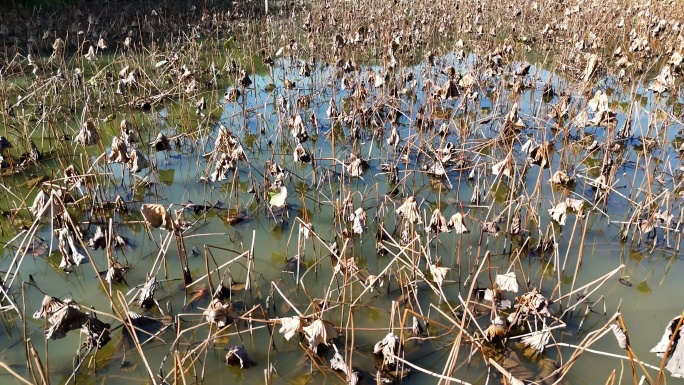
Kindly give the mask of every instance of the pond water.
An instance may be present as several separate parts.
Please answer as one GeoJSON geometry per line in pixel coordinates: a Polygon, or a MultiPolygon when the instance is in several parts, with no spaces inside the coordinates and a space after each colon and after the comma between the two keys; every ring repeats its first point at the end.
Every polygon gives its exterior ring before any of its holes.
{"type": "MultiPolygon", "coordinates": [[[[406,340],[403,358],[429,371],[442,374],[457,334],[451,309],[462,310],[459,295],[465,300],[486,250],[492,255],[477,278],[476,287],[487,288],[496,275],[514,271],[523,294],[527,283],[554,300],[613,271],[603,285],[590,285],[593,312],[581,305],[563,319],[567,327],[555,330],[551,342],[575,345],[604,324],[619,307],[628,328],[631,345],[639,359],[657,366],[661,360],[648,351],[659,339],[666,323],[683,309],[673,294],[682,289],[678,231],[657,229],[655,242],[634,230],[622,242],[619,225],[635,214],[629,200],[643,201],[647,193],[637,186],[651,187],[653,196],[669,196],[667,209],[678,217],[681,207],[677,177],[680,122],[666,119],[682,115],[682,99],[655,97],[641,87],[632,97],[633,136],[614,152],[621,159],[612,192],[604,203],[595,204],[596,191],[585,179],[599,177],[605,149],[591,152],[577,144],[583,133],[606,139],[609,130],[601,127],[576,128],[567,118],[556,127],[546,116],[559,97],[542,97],[543,84],[552,84],[556,90],[568,89],[571,82],[535,66],[523,80],[532,84],[517,95],[506,82],[516,80],[512,75],[491,80],[477,79],[478,99],[431,100],[424,78],[440,85],[448,78],[437,68],[422,64],[397,70],[396,78],[414,77],[415,83],[379,78],[383,88],[397,87],[395,99],[366,83],[367,98],[359,99],[341,86],[347,76],[342,69],[319,64],[308,78],[300,75],[300,63],[280,58],[274,67],[250,74],[252,85],[240,89],[238,102],[227,102],[220,91],[205,93],[209,106],[221,105],[220,112],[203,119],[187,106],[195,99],[171,100],[151,112],[121,112],[111,121],[100,120],[101,141],[106,147],[123,117],[139,128],[143,142],[151,142],[160,130],[171,136],[188,133],[173,150],[160,152],[141,145],[154,167],[134,176],[117,164],[96,163],[92,171],[111,173],[97,186],[103,200],[113,201],[118,194],[129,203],[130,213],[69,209],[80,222],[86,240],[111,219],[115,233],[129,239],[130,245],[112,252],[118,261],[131,266],[124,283],[112,287],[131,301],[131,310],[167,320],[170,313],[178,316],[179,336],[170,328],[143,346],[146,360],[158,383],[182,381],[173,368],[174,353],[187,369],[182,383],[263,383],[267,368],[273,384],[342,383],[330,370],[320,372],[306,354],[307,341],[296,336],[288,342],[266,319],[314,313],[312,304],[328,299],[323,318],[341,329],[336,345],[347,361],[353,345],[352,365],[364,372],[363,383],[372,383],[379,360],[373,356],[373,346],[391,330],[398,334],[405,314],[405,335],[410,335],[411,317],[406,308],[431,319],[428,338],[406,340]],[[421,247],[397,260],[403,226],[394,213],[407,196],[414,196],[426,224],[436,207],[448,218],[458,212],[466,214],[467,234],[441,233],[427,245],[424,225],[415,225],[412,237],[422,237],[421,247]],[[212,282],[238,283],[231,294],[236,316],[257,306],[251,325],[243,320],[221,331],[218,339],[202,344],[216,329],[205,324],[202,313],[209,303],[207,296],[192,300],[207,285],[206,268],[213,269],[212,282]],[[172,234],[159,228],[147,232],[138,209],[142,203],[160,203],[176,211],[190,202],[217,206],[205,212],[186,209],[182,217],[193,225],[183,234],[184,254],[172,234]],[[494,141],[513,102],[518,102],[524,126],[511,152],[518,171],[526,170],[519,189],[511,193],[512,182],[492,174],[492,165],[507,157],[506,148],[494,141]],[[222,182],[206,181],[215,168],[205,155],[212,151],[221,124],[228,128],[243,146],[246,156],[222,182]],[[327,248],[315,237],[305,240],[300,231],[300,220],[311,223],[320,240],[336,241],[347,257],[354,257],[361,271],[346,284],[343,274],[336,274],[327,248]],[[287,209],[271,210],[265,202],[263,190],[265,167],[272,160],[286,171],[287,209]],[[338,205],[351,195],[353,209],[364,207],[368,217],[366,233],[346,239],[339,235],[343,228],[351,232],[353,223],[337,221],[332,202],[338,205]],[[426,172],[434,156],[424,149],[441,149],[450,141],[464,165],[447,167],[446,179],[435,179],[426,172]],[[313,164],[295,163],[292,153],[296,144],[286,121],[297,113],[302,116],[309,138],[301,144],[314,160],[313,164]],[[522,147],[527,139],[554,142],[549,169],[528,165],[522,147]],[[161,306],[144,313],[133,301],[136,289],[151,271],[160,283],[154,296],[161,306]],[[564,227],[551,222],[548,210],[567,197],[584,199],[584,219],[569,213],[564,227]],[[228,348],[242,345],[257,365],[246,370],[224,365],[228,348]],[[357,118],[335,123],[326,115],[332,99],[342,116],[361,108],[370,111],[367,122],[357,118]],[[442,284],[444,296],[436,294],[426,260],[451,268],[442,284]],[[521,207],[522,226],[531,236],[506,236],[509,213],[521,207]],[[554,188],[547,182],[560,167],[577,176],[576,184],[554,188]],[[344,161],[353,154],[366,160],[369,166],[360,177],[350,176],[344,161]],[[386,255],[376,253],[376,237],[381,225],[393,236],[386,255]],[[500,235],[480,235],[480,223],[500,217],[500,235]],[[556,252],[520,247],[539,244],[540,235],[555,238],[556,252]],[[366,290],[365,277],[385,271],[384,284],[375,291],[366,290]],[[416,296],[407,303],[397,276],[405,283],[415,281],[416,296]],[[657,136],[666,143],[644,152],[640,138],[657,136]],[[422,128],[416,126],[425,105],[433,109],[434,120],[422,128]],[[389,146],[385,137],[394,126],[402,139],[398,147],[389,146]],[[185,257],[195,284],[184,288],[182,269],[185,257]],[[393,183],[385,164],[397,164],[398,184],[393,183]],[[406,266],[411,257],[419,265],[420,275],[406,266]],[[387,111],[400,111],[394,123],[388,123],[387,111]],[[451,129],[446,136],[436,134],[443,122],[451,129]],[[480,203],[470,201],[476,186],[481,192],[480,203]],[[229,224],[227,219],[238,214],[242,222],[229,224]],[[252,263],[242,254],[253,248],[252,263]],[[307,119],[315,114],[317,126],[307,119]],[[163,247],[165,258],[157,260],[163,247]]],[[[76,300],[83,309],[111,313],[110,302],[94,271],[107,270],[106,251],[88,250],[93,263],[71,268],[68,274],[58,267],[61,256],[48,219],[44,218],[33,242],[48,247],[24,258],[9,291],[27,317],[23,321],[12,311],[4,312],[0,340],[0,359],[25,378],[30,378],[23,335],[29,338],[49,371],[50,383],[64,383],[71,377],[83,336],[74,330],[63,339],[45,342],[45,319],[32,319],[45,294],[76,300]]],[[[80,384],[151,383],[146,366],[134,346],[124,340],[121,326],[112,332],[112,341],[84,361],[73,380],[80,384]]],[[[49,160],[23,174],[3,177],[4,193],[0,204],[5,212],[33,202],[38,190],[24,184],[40,175],[62,177],[62,168],[72,162],[85,171],[84,156],[94,163],[102,152],[74,148],[72,161],[49,160]]],[[[574,349],[570,347],[548,348],[542,357],[529,358],[514,340],[505,345],[485,343],[487,351],[498,361],[506,354],[505,366],[527,380],[539,380],[544,356],[564,364],[574,349]]],[[[562,382],[570,385],[603,383],[614,369],[630,378],[629,361],[585,352],[562,382]]],[[[475,385],[500,380],[478,352],[463,344],[452,376],[475,385]]],[[[23,237],[18,231],[22,224],[30,227],[32,218],[27,210],[18,210],[11,223],[5,215],[1,241],[4,245],[0,268],[5,283],[23,237]]],[[[612,78],[599,81],[617,115],[617,128],[626,123],[631,96],[612,78]]],[[[476,61],[447,56],[437,60],[465,75],[476,61]]],[[[596,350],[626,356],[610,334],[591,346],[596,350]]],[[[575,91],[570,107],[576,115],[598,88],[575,91]]],[[[437,383],[437,378],[414,369],[404,384],[437,383]]],[[[550,306],[557,316],[579,300],[574,294],[550,306]]],[[[357,68],[356,81],[380,73],[381,68],[357,68]]],[[[484,329],[490,324],[490,311],[478,309],[478,326],[484,329]]],[[[97,317],[117,328],[120,323],[102,313],[97,317]]],[[[318,349],[328,364],[334,349],[318,349]]],[[[1,383],[17,381],[4,371],[0,371],[1,383]]],[[[478,328],[470,322],[468,333],[478,333],[478,328]]],[[[36,141],[45,152],[51,145],[36,141]]],[[[74,136],[79,125],[68,125],[74,136]]],[[[504,294],[512,301],[516,293],[504,294]]]]}

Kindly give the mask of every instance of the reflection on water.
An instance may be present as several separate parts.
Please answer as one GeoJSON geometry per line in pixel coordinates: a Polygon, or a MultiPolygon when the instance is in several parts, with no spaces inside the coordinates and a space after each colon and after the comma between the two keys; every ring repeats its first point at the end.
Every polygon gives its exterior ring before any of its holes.
{"type": "MultiPolygon", "coordinates": [[[[157,318],[154,331],[173,314],[179,314],[179,336],[170,328],[144,346],[148,369],[166,378],[177,378],[173,371],[174,351],[181,356],[194,350],[186,364],[185,382],[192,383],[202,378],[211,384],[263,382],[263,370],[273,364],[273,383],[335,382],[314,369],[299,345],[299,335],[286,342],[273,326],[237,323],[216,339],[203,344],[212,329],[202,324],[204,311],[210,304],[206,278],[184,290],[182,247],[186,252],[190,275],[194,280],[223,265],[211,278],[215,287],[222,280],[233,303],[235,315],[260,305],[253,318],[296,316],[294,307],[308,315],[327,298],[326,319],[343,329],[338,349],[354,347],[353,365],[365,372],[368,384],[378,362],[372,355],[373,344],[384,337],[392,324],[398,328],[406,308],[433,318],[443,325],[451,325],[446,316],[437,314],[459,306],[458,296],[467,297],[471,276],[478,267],[479,222],[516,208],[517,201],[541,187],[543,199],[534,203],[540,217],[527,213],[522,226],[532,230],[528,245],[536,245],[542,236],[555,238],[558,254],[527,249],[514,266],[519,281],[534,283],[549,298],[586,284],[624,263],[621,275],[632,287],[612,279],[590,297],[597,300],[603,296],[608,315],[619,305],[629,327],[631,344],[642,360],[657,363],[646,351],[656,342],[666,321],[682,309],[669,295],[682,289],[677,277],[682,269],[671,249],[634,238],[621,243],[617,221],[628,220],[628,200],[614,193],[580,222],[570,213],[565,226],[549,225],[548,209],[563,197],[595,195],[594,189],[582,179],[568,189],[552,188],[546,182],[560,166],[587,177],[599,177],[603,151],[590,152],[578,146],[564,151],[566,137],[607,137],[607,129],[595,127],[579,130],[567,124],[556,127],[544,117],[557,97],[540,104],[541,88],[550,76],[544,69],[533,69],[537,81],[517,98],[525,125],[523,136],[555,143],[550,170],[529,165],[522,190],[512,195],[509,187],[482,168],[475,168],[480,180],[467,178],[472,166],[507,156],[490,140],[503,128],[492,116],[506,113],[513,96],[494,94],[496,83],[481,91],[478,100],[467,102],[467,113],[458,105],[463,99],[430,101],[421,73],[444,81],[438,70],[421,65],[400,71],[414,74],[417,83],[386,84],[406,95],[392,102],[368,85],[369,98],[361,101],[354,97],[355,89],[340,90],[345,74],[331,66],[322,67],[309,78],[301,77],[293,63],[281,60],[271,73],[264,67],[236,102],[225,103],[220,120],[242,144],[247,158],[221,182],[206,182],[214,166],[207,163],[219,126],[192,120],[191,126],[207,126],[203,136],[182,138],[180,147],[167,152],[149,152],[155,171],[133,177],[116,164],[107,170],[115,182],[100,187],[105,197],[120,195],[134,208],[131,213],[107,212],[103,217],[74,209],[88,235],[112,219],[115,233],[129,240],[129,245],[114,251],[120,263],[130,265],[125,282],[112,287],[131,301],[153,265],[158,283],[155,297],[160,306],[145,315],[157,318]],[[448,217],[457,212],[467,213],[470,234],[442,234],[429,248],[430,257],[451,268],[443,287],[449,306],[424,283],[419,283],[412,299],[396,280],[413,281],[415,275],[393,264],[383,286],[367,293],[359,282],[345,288],[341,276],[335,276],[328,250],[319,242],[302,238],[297,218],[311,222],[322,241],[343,243],[337,232],[333,204],[339,204],[351,193],[354,208],[365,207],[370,232],[348,240],[347,257],[354,257],[363,277],[381,272],[392,260],[392,255],[376,254],[375,236],[381,224],[399,241],[402,230],[392,214],[406,196],[415,194],[421,216],[427,220],[436,207],[448,217]],[[467,154],[466,171],[450,170],[446,180],[432,180],[421,167],[432,163],[416,148],[405,151],[389,147],[379,132],[392,129],[374,107],[391,104],[382,114],[400,111],[395,124],[404,143],[420,135],[436,150],[453,141],[457,148],[477,149],[477,154],[467,154]],[[191,202],[198,206],[182,215],[192,226],[181,245],[165,239],[167,232],[154,229],[148,234],[137,211],[141,203],[161,203],[176,210],[191,202]],[[286,170],[287,208],[278,214],[265,207],[262,188],[269,160],[286,170]],[[292,153],[296,145],[286,121],[297,112],[302,115],[309,138],[301,145],[315,159],[312,165],[295,164],[292,153]],[[228,347],[244,346],[258,366],[245,371],[223,364],[228,347]],[[343,114],[368,109],[371,115],[331,124],[327,116],[331,98],[343,114]],[[350,178],[346,166],[333,159],[349,160],[352,154],[365,158],[370,168],[358,178],[350,178]],[[422,106],[434,103],[436,121],[417,128],[422,106]],[[353,313],[353,332],[347,308],[335,305],[362,297],[353,313]],[[254,265],[243,257],[225,265],[254,245],[254,265]],[[582,266],[576,269],[581,233],[585,235],[582,266]],[[383,165],[397,163],[398,186],[383,165]],[[448,136],[434,135],[442,122],[452,126],[448,136]],[[482,204],[470,204],[474,189],[480,190],[482,204]],[[326,85],[331,78],[338,84],[334,95],[326,85]],[[157,261],[161,247],[168,248],[162,264],[157,261]],[[271,287],[276,284],[287,297],[287,302],[271,287]],[[296,83],[287,90],[285,81],[296,83]],[[400,304],[395,315],[393,303],[400,304]]],[[[17,300],[25,290],[26,315],[35,311],[45,293],[62,298],[73,298],[85,308],[111,313],[109,301],[90,266],[80,266],[67,275],[58,268],[61,257],[46,220],[37,235],[52,249],[27,255],[11,290],[17,300]],[[20,285],[32,277],[39,288],[20,285]]],[[[111,342],[83,364],[76,377],[77,383],[149,383],[145,362],[127,341],[131,336],[118,327],[111,342]]],[[[45,344],[43,320],[26,319],[25,331],[42,358],[48,356],[52,383],[63,383],[71,376],[73,361],[82,337],[73,331],[64,339],[45,344]]],[[[403,357],[426,369],[442,373],[456,330],[433,324],[427,328],[433,340],[408,339],[403,357]]],[[[22,338],[23,322],[6,312],[0,335],[0,359],[24,376],[29,377],[22,338]]],[[[507,271],[524,240],[484,235],[481,248],[492,251],[490,271],[479,276],[478,287],[489,287],[488,276],[507,271]]],[[[160,128],[172,135],[193,130],[174,113],[179,105],[171,102],[159,111],[130,117],[148,130],[141,132],[151,140],[160,128]]],[[[648,136],[650,113],[659,108],[678,114],[682,103],[645,94],[633,96],[635,137],[648,136]]],[[[597,383],[621,365],[614,359],[585,355],[567,379],[567,383],[597,383]]],[[[625,159],[615,191],[645,178],[641,151],[659,152],[664,149],[644,149],[639,139],[630,139],[621,154],[625,159]]],[[[529,379],[550,371],[544,357],[527,357],[524,348],[514,346],[501,363],[529,379]]],[[[565,320],[568,326],[558,337],[565,343],[576,343],[607,319],[598,305],[579,329],[584,309],[565,320]]],[[[481,355],[476,354],[453,375],[473,383],[486,383],[486,369],[481,355]]],[[[38,190],[20,184],[31,177],[17,176],[15,180],[2,181],[31,202],[38,190]]],[[[17,240],[4,249],[0,270],[5,274],[16,251],[17,240]]],[[[618,127],[624,123],[631,104],[616,97],[618,127]]],[[[433,377],[414,371],[404,384],[434,383],[433,377]]],[[[105,251],[89,251],[98,271],[108,266],[105,251]]],[[[596,349],[623,354],[608,337],[594,345],[596,349]]],[[[518,143],[513,157],[521,166],[526,159],[518,143]]],[[[465,72],[468,64],[444,57],[465,72]]],[[[335,351],[324,347],[322,355],[328,361],[335,351]]],[[[558,352],[549,348],[545,357],[559,359],[558,352]]],[[[489,325],[489,311],[484,311],[481,326],[489,325]]],[[[18,233],[4,233],[1,240],[6,243],[18,233]]],[[[24,210],[19,216],[30,227],[30,218],[24,210]]],[[[666,139],[674,141],[676,132],[670,127],[666,139]]],[[[669,234],[671,246],[678,242],[678,235],[669,234]]],[[[503,350],[492,347],[492,356],[501,356],[503,350]]],[[[673,188],[672,180],[654,188],[673,188]]],[[[360,69],[374,75],[378,68],[360,69]]],[[[419,266],[428,274],[424,257],[419,266]]],[[[2,373],[2,383],[14,381],[2,373]]],[[[5,197],[4,210],[13,207],[5,197]]],[[[130,310],[143,313],[133,302],[130,310]]],[[[671,151],[661,160],[677,156],[671,151]]],[[[618,97],[608,86],[605,92],[618,97]]]]}

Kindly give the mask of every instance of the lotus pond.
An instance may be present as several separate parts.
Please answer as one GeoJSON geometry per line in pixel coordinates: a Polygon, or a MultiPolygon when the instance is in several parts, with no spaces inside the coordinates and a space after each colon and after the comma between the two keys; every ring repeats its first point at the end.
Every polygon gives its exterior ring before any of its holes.
{"type": "MultiPolygon", "coordinates": [[[[79,52],[72,53],[69,38],[53,40],[50,50],[5,57],[0,90],[4,108],[0,123],[2,166],[0,281],[1,285],[0,378],[1,383],[213,384],[402,383],[498,383],[579,384],[677,381],[684,352],[669,336],[678,336],[681,290],[682,174],[680,155],[684,147],[681,49],[675,44],[657,67],[643,64],[608,64],[586,38],[573,56],[541,41],[504,38],[507,24],[488,36],[481,20],[445,39],[370,20],[336,35],[320,5],[307,5],[308,15],[294,6],[257,20],[233,18],[230,33],[218,27],[220,14],[173,43],[145,45],[130,38],[113,49],[86,33],[79,52]],[[325,32],[327,55],[309,43],[324,38],[290,30],[294,23],[325,32]],[[653,353],[671,352],[669,362],[653,353]]],[[[413,9],[401,1],[393,6],[393,18],[411,20],[439,5],[413,9]]],[[[636,34],[613,59],[637,61],[636,34]]],[[[571,7],[566,22],[582,16],[571,7]]],[[[361,1],[350,14],[356,14],[369,5],[361,1]]],[[[497,8],[478,11],[486,20],[497,8]]],[[[343,10],[345,2],[335,2],[331,12],[343,10]]]]}

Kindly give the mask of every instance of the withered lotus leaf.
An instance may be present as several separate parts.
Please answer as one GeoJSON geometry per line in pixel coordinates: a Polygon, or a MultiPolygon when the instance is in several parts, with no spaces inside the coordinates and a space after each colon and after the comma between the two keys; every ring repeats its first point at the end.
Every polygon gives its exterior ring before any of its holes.
{"type": "Polygon", "coordinates": [[[167,210],[165,206],[160,204],[143,204],[141,207],[141,212],[147,224],[155,228],[163,228],[167,230],[171,231],[174,227],[172,218],[170,214],[167,210]]]}
{"type": "Polygon", "coordinates": [[[92,120],[88,120],[84,122],[78,134],[74,140],[77,144],[86,146],[90,146],[94,145],[98,142],[100,137],[94,122],[92,120]]]}

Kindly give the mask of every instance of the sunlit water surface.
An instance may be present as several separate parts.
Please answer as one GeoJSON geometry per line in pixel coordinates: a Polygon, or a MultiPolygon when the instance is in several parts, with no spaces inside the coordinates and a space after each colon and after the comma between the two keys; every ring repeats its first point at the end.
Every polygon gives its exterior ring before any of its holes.
{"type": "MultiPolygon", "coordinates": [[[[508,209],[508,189],[487,172],[485,206],[494,201],[494,210],[469,204],[475,183],[467,178],[468,172],[450,171],[446,182],[434,183],[415,163],[415,153],[408,164],[399,161],[399,177],[407,180],[393,199],[385,195],[394,188],[380,166],[398,159],[401,154],[373,135],[373,127],[363,127],[361,139],[349,139],[350,125],[340,124],[333,133],[325,111],[332,96],[341,112],[352,109],[351,91],[339,90],[334,96],[320,86],[330,80],[332,68],[319,68],[310,79],[299,76],[297,69],[282,61],[269,73],[252,74],[253,84],[236,103],[227,103],[214,94],[208,100],[225,104],[220,121],[240,139],[248,158],[224,182],[206,183],[200,180],[214,170],[201,155],[210,151],[219,126],[211,125],[207,136],[166,153],[149,153],[157,170],[146,177],[155,184],[150,187],[129,188],[137,179],[112,164],[112,176],[126,186],[105,189],[111,199],[118,193],[133,203],[131,214],[110,213],[117,234],[127,237],[133,246],[116,252],[119,261],[133,265],[125,278],[131,286],[141,284],[156,259],[167,232],[153,228],[151,241],[140,222],[139,204],[159,202],[177,209],[184,203],[221,203],[221,208],[198,215],[186,210],[185,219],[195,225],[184,236],[191,275],[196,278],[205,274],[205,244],[213,257],[210,268],[223,264],[255,245],[251,289],[233,292],[233,300],[243,301],[245,310],[260,303],[271,318],[297,314],[272,286],[277,285],[293,305],[306,314],[313,313],[308,295],[320,301],[328,292],[332,304],[360,296],[364,286],[355,282],[345,298],[338,298],[343,279],[334,276],[327,250],[317,241],[305,240],[301,270],[285,261],[297,253],[299,222],[306,212],[320,238],[334,240],[334,214],[330,203],[349,191],[354,192],[354,208],[363,206],[369,214],[369,232],[348,242],[347,255],[356,257],[364,275],[380,273],[393,257],[377,255],[374,236],[381,221],[391,233],[395,228],[394,210],[406,195],[415,195],[427,220],[436,206],[449,218],[454,212],[467,212],[471,234],[441,234],[430,247],[431,259],[440,258],[442,265],[451,267],[443,289],[452,306],[457,306],[459,293],[465,299],[470,282],[463,283],[476,268],[475,255],[490,249],[492,274],[509,271],[511,251],[522,243],[501,233],[498,237],[485,235],[479,250],[479,222],[508,209]],[[272,159],[287,170],[288,210],[275,218],[249,191],[252,178],[262,184],[265,161],[272,159]],[[279,114],[291,115],[298,98],[311,95],[311,106],[300,111],[305,119],[313,113],[318,117],[319,127],[306,124],[310,137],[303,145],[316,158],[315,167],[293,163],[293,139],[287,127],[279,125],[279,114]],[[353,152],[368,160],[370,167],[362,176],[342,185],[339,178],[349,179],[342,166],[329,158],[346,158],[353,152]],[[237,211],[247,219],[230,226],[223,219],[237,211]],[[276,109],[280,96],[291,105],[288,113],[276,109]],[[285,90],[282,79],[296,81],[295,89],[285,90]]],[[[586,308],[581,305],[554,336],[557,342],[576,344],[591,331],[603,325],[619,306],[628,326],[633,349],[641,359],[657,366],[661,361],[647,351],[658,341],[666,322],[683,310],[678,294],[684,287],[678,278],[684,270],[674,249],[665,247],[664,233],[659,229],[657,247],[638,241],[638,234],[621,243],[618,226],[610,222],[628,220],[628,201],[612,193],[606,205],[587,213],[569,244],[577,216],[570,213],[565,227],[553,226],[559,254],[525,252],[516,267],[521,285],[527,278],[549,298],[560,278],[562,294],[590,282],[625,263],[625,267],[590,296],[599,302],[578,329],[586,308]],[[583,263],[574,277],[582,232],[584,236],[583,263]],[[618,282],[619,276],[631,281],[631,288],[618,282]]],[[[298,336],[287,342],[274,326],[254,321],[252,333],[245,321],[224,331],[231,336],[217,339],[196,354],[185,375],[185,383],[194,383],[202,377],[210,384],[264,383],[264,370],[272,366],[272,383],[341,383],[340,379],[311,365],[298,336]],[[227,348],[242,344],[258,366],[245,370],[224,365],[227,348]]],[[[420,74],[432,73],[444,82],[445,76],[422,65],[401,70],[405,74],[413,72],[420,82],[394,106],[407,116],[397,122],[404,143],[415,135],[424,135],[438,149],[444,140],[464,145],[456,129],[462,121],[473,130],[467,141],[483,143],[501,129],[500,121],[480,123],[487,116],[507,113],[513,98],[500,97],[481,89],[478,102],[470,102],[468,116],[452,112],[462,99],[435,102],[456,132],[445,138],[417,133],[411,123],[426,96],[420,74]]],[[[109,302],[90,265],[78,266],[68,275],[58,268],[60,255],[45,218],[39,237],[53,244],[51,255],[25,257],[11,291],[22,307],[22,284],[32,277],[43,292],[61,298],[72,297],[86,309],[111,312],[109,302]]],[[[343,330],[336,344],[341,351],[354,345],[353,365],[364,372],[364,383],[374,383],[373,345],[389,331],[392,304],[402,293],[394,278],[377,291],[364,293],[354,311],[354,332],[343,330]]],[[[118,384],[151,383],[146,368],[135,349],[121,340],[122,328],[113,331],[113,340],[82,365],[75,378],[78,384],[118,384]]],[[[26,333],[49,368],[51,383],[64,383],[71,375],[81,336],[75,330],[64,339],[45,343],[43,320],[30,318],[44,296],[36,288],[25,285],[26,333]]],[[[200,324],[207,299],[187,303],[206,280],[184,291],[177,247],[172,240],[164,261],[156,272],[160,284],[156,296],[164,314],[181,314],[181,328],[200,324]]],[[[517,100],[527,127],[521,136],[540,140],[556,140],[556,150],[563,147],[563,140],[545,116],[557,98],[542,101],[540,89],[550,75],[542,68],[532,68],[533,88],[523,92],[517,100]]],[[[173,349],[174,332],[169,330],[144,346],[146,359],[153,373],[166,376],[173,370],[173,352],[177,350],[180,357],[203,342],[211,329],[205,325],[184,333],[173,349]]],[[[441,374],[457,332],[430,325],[431,340],[406,342],[404,357],[412,363],[441,374]]],[[[586,352],[563,382],[569,384],[602,384],[614,369],[630,378],[629,362],[586,352]]],[[[539,173],[544,197],[539,206],[543,233],[549,222],[547,211],[560,197],[581,195],[593,202],[594,189],[581,179],[569,189],[552,189],[547,182],[552,172],[531,165],[524,183],[528,195],[535,190],[539,173]]],[[[22,321],[8,312],[0,332],[0,359],[28,379],[22,321]]],[[[141,127],[141,134],[152,139],[160,129],[170,134],[193,131],[179,115],[177,102],[169,102],[156,111],[125,116],[141,127]]],[[[681,114],[681,101],[657,99],[642,89],[635,101],[634,138],[642,136],[657,108],[681,114]]],[[[639,140],[633,139],[625,144],[627,160],[618,172],[617,192],[628,193],[631,183],[642,184],[644,157],[636,168],[639,140]]],[[[454,377],[476,384],[486,384],[488,370],[480,353],[467,358],[471,347],[463,345],[454,377]]],[[[425,283],[419,283],[417,312],[452,326],[431,304],[445,311],[449,310],[425,283]]],[[[604,152],[589,153],[578,147],[574,161],[575,174],[597,176],[604,152]]],[[[242,258],[212,276],[217,280],[247,282],[247,261],[242,258]]],[[[630,97],[615,89],[611,95],[612,107],[618,111],[618,128],[624,123],[630,97]]],[[[37,191],[17,186],[31,177],[19,176],[2,180],[17,195],[25,194],[31,203],[37,191]]],[[[471,164],[505,157],[501,150],[483,146],[471,164]]],[[[594,345],[593,349],[625,355],[610,334],[594,345]]],[[[344,313],[334,309],[323,317],[337,326],[350,327],[347,307],[344,313]]],[[[7,272],[21,238],[4,248],[0,271],[7,272]]],[[[435,377],[414,370],[403,384],[437,383],[435,377]]],[[[540,359],[526,360],[523,350],[510,341],[509,347],[535,375],[540,359]]],[[[100,124],[104,143],[110,143],[122,114],[113,122],[100,124]]],[[[105,252],[89,250],[99,270],[106,268],[105,252]]],[[[662,155],[657,148],[650,153],[677,166],[678,158],[672,151],[662,155]]],[[[469,65],[447,56],[444,61],[466,72],[469,65]]],[[[113,287],[131,299],[135,291],[123,284],[113,287]]],[[[669,178],[664,185],[654,182],[654,194],[674,186],[669,178]]],[[[575,302],[575,296],[551,307],[557,312],[575,302]]],[[[679,125],[669,126],[666,138],[675,141],[679,125]]],[[[396,334],[405,308],[401,305],[393,323],[396,334]]],[[[486,271],[477,278],[480,287],[490,286],[486,271]]],[[[17,198],[3,198],[3,209],[13,208],[17,198]]],[[[585,132],[606,137],[604,128],[587,128],[585,132]]],[[[560,361],[556,348],[548,348],[545,356],[560,361]]],[[[518,142],[515,155],[519,165],[525,161],[518,142]]],[[[368,105],[381,101],[371,87],[368,105]]],[[[3,371],[0,375],[2,384],[16,381],[3,371]]],[[[567,84],[556,77],[552,82],[558,91],[567,84]]],[[[673,231],[668,241],[674,248],[679,236],[673,231]]],[[[610,91],[612,82],[604,78],[601,89],[610,91]]],[[[671,202],[671,211],[678,215],[680,202],[671,202]]],[[[489,323],[488,312],[479,321],[484,329],[489,323]]],[[[1,241],[8,242],[17,232],[3,234],[1,241]]],[[[550,171],[560,166],[557,151],[550,171]]],[[[327,362],[335,351],[322,350],[327,362]]],[[[94,233],[94,225],[82,224],[83,229],[94,233]]],[[[566,361],[572,349],[561,348],[566,361]]],[[[162,317],[159,308],[147,315],[162,317]]],[[[531,245],[538,240],[534,226],[531,245]]],[[[427,271],[424,257],[419,266],[427,271]]],[[[25,210],[19,216],[31,220],[25,210]]],[[[253,317],[264,318],[260,309],[253,317]]],[[[567,131],[577,137],[577,128],[567,131]]],[[[118,323],[101,315],[105,322],[118,323]]]]}

